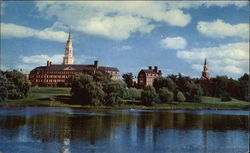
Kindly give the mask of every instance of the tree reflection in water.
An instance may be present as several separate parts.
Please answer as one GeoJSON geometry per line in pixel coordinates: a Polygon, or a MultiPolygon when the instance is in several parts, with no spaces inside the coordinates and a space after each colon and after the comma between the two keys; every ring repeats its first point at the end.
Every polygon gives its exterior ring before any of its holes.
{"type": "MultiPolygon", "coordinates": [[[[11,143],[25,137],[30,138],[30,142],[39,142],[37,149],[41,151],[51,150],[47,152],[60,152],[64,153],[75,152],[81,152],[81,150],[104,151],[108,152],[112,150],[116,150],[116,152],[127,152],[131,151],[136,152],[156,152],[175,151],[200,152],[209,152],[217,150],[223,146],[226,151],[242,151],[247,150],[247,145],[244,149],[245,140],[247,141],[247,115],[233,115],[205,114],[201,115],[197,114],[156,111],[141,111],[135,112],[116,110],[103,110],[96,112],[93,110],[85,110],[73,109],[71,113],[49,113],[32,115],[28,117],[21,115],[20,116],[8,114],[0,116],[0,134],[7,143],[0,143],[0,148],[6,149],[1,151],[8,152],[7,147],[11,143]],[[39,144],[46,144],[48,146],[39,148],[39,144]],[[229,146],[232,142],[239,146],[229,146]],[[55,150],[52,149],[49,144],[52,144],[55,150]],[[235,141],[231,140],[235,136],[235,141]],[[25,126],[29,128],[21,128],[25,126]]],[[[26,145],[24,142],[18,145],[26,145]]],[[[40,108],[43,109],[54,109],[52,108],[40,108]]],[[[21,150],[20,152],[26,152],[21,150]]]]}

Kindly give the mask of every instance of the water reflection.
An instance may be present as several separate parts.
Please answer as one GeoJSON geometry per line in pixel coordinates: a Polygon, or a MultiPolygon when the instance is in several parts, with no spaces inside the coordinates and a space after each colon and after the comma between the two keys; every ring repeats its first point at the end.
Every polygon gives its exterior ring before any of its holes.
{"type": "Polygon", "coordinates": [[[248,143],[247,132],[248,127],[247,123],[248,115],[231,115],[207,113],[202,114],[181,112],[145,111],[133,112],[121,110],[99,110],[95,111],[91,110],[72,109],[34,108],[24,108],[13,111],[10,109],[2,109],[0,116],[0,132],[1,138],[0,147],[0,151],[5,152],[54,152],[67,153],[80,152],[171,152],[246,152],[248,143]],[[15,147],[11,146],[16,143],[15,147]]]}

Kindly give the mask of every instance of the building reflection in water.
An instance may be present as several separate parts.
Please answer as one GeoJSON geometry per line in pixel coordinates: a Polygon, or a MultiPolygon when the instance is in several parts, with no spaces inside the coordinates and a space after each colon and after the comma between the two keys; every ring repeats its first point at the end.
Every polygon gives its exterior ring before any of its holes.
{"type": "MultiPolygon", "coordinates": [[[[40,151],[58,149],[54,152],[67,153],[76,152],[80,150],[99,151],[103,150],[107,152],[114,149],[118,152],[127,152],[131,151],[138,152],[148,152],[156,150],[182,151],[185,150],[191,151],[196,150],[204,153],[213,151],[223,146],[230,146],[232,142],[236,145],[245,144],[244,140],[248,137],[243,134],[247,133],[247,116],[241,115],[218,115],[206,114],[202,115],[196,114],[165,112],[159,112],[119,113],[119,111],[114,113],[104,110],[101,114],[85,111],[87,110],[78,110],[78,114],[70,113],[61,113],[30,115],[28,117],[24,115],[10,115],[0,116],[0,134],[6,142],[18,141],[20,145],[25,145],[26,142],[36,143],[37,146],[41,145],[40,151]]],[[[5,149],[11,144],[6,144],[5,149]]],[[[236,146],[234,151],[238,151],[236,146]]]]}

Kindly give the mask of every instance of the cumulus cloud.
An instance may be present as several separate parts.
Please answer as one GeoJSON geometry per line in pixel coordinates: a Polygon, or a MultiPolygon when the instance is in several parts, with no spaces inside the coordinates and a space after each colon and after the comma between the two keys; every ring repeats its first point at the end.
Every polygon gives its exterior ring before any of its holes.
{"type": "Polygon", "coordinates": [[[187,25],[191,20],[191,16],[189,14],[185,14],[182,10],[178,9],[169,9],[165,2],[151,2],[147,1],[127,2],[123,1],[115,2],[92,1],[76,2],[55,2],[36,2],[37,10],[46,18],[51,18],[56,17],[58,25],[70,25],[74,30],[85,33],[89,34],[102,36],[110,39],[117,40],[124,40],[131,36],[132,34],[137,32],[142,33],[149,33],[155,28],[158,23],[165,23],[172,26],[176,26],[183,27],[187,25]]]}
{"type": "Polygon", "coordinates": [[[246,72],[248,72],[249,66],[248,68],[249,56],[249,43],[247,42],[241,42],[237,43],[233,43],[221,45],[216,47],[204,48],[194,48],[190,50],[178,51],[177,53],[177,57],[186,61],[191,64],[193,69],[199,71],[201,71],[204,60],[206,57],[208,60],[209,66],[209,70],[213,73],[217,75],[239,76],[246,72]]]}
{"type": "Polygon", "coordinates": [[[61,54],[56,54],[51,56],[42,54],[43,55],[38,55],[26,56],[22,56],[21,59],[23,63],[28,64],[34,64],[45,65],[47,61],[47,60],[51,61],[56,64],[61,64],[62,62],[63,56],[65,55],[61,54]]]}
{"type": "Polygon", "coordinates": [[[28,72],[35,68],[36,67],[41,66],[45,66],[47,61],[47,60],[52,61],[53,64],[61,64],[63,59],[64,54],[57,54],[49,56],[49,55],[42,54],[40,55],[24,56],[20,56],[21,62],[17,67],[18,69],[22,69],[24,72],[28,72]]]}
{"type": "Polygon", "coordinates": [[[14,37],[21,38],[30,37],[34,37],[39,39],[56,41],[63,42],[67,39],[68,34],[62,31],[54,31],[49,28],[41,30],[38,30],[23,26],[10,23],[1,23],[1,34],[3,37],[4,38],[9,38],[14,37]]]}
{"type": "MultiPolygon", "coordinates": [[[[21,62],[17,67],[18,69],[22,69],[23,71],[28,72],[34,68],[40,66],[45,66],[48,60],[53,62],[51,63],[54,64],[62,64],[63,60],[63,54],[58,54],[50,55],[42,54],[40,55],[24,56],[20,56],[21,62]]],[[[86,62],[90,62],[93,63],[92,59],[93,60],[97,58],[96,57],[87,55],[80,55],[75,57],[76,64],[86,64],[86,62]],[[92,61],[89,61],[90,60],[92,61]]]]}
{"type": "Polygon", "coordinates": [[[187,43],[185,39],[181,37],[166,37],[166,38],[161,40],[160,44],[162,45],[160,46],[166,49],[176,49],[174,50],[179,49],[185,49],[187,45],[187,43]]]}
{"type": "Polygon", "coordinates": [[[248,39],[249,33],[249,24],[244,23],[232,25],[229,23],[224,22],[223,20],[218,19],[212,22],[208,22],[202,21],[198,22],[197,27],[197,29],[200,33],[209,37],[218,38],[232,37],[233,36],[240,37],[246,39],[248,39]]]}

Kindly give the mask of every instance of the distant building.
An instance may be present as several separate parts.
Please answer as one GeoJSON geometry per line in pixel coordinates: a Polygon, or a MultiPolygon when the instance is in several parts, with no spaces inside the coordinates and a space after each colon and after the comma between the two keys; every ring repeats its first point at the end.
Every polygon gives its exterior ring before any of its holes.
{"type": "Polygon", "coordinates": [[[54,86],[52,87],[60,86],[67,83],[67,79],[68,79],[77,74],[87,73],[88,74],[94,74],[97,72],[103,72],[108,73],[111,75],[111,79],[114,80],[119,80],[120,78],[120,73],[118,69],[114,67],[109,67],[99,66],[99,65],[98,61],[94,61],[94,64],[86,65],[78,65],[74,64],[72,41],[70,37],[70,33],[69,32],[69,37],[66,44],[65,51],[65,55],[63,58],[63,64],[52,64],[52,62],[51,61],[47,61],[47,65],[45,66],[41,66],[37,67],[31,71],[29,75],[29,79],[31,82],[33,86],[54,86]]]}
{"type": "Polygon", "coordinates": [[[206,80],[210,79],[208,70],[207,61],[205,57],[205,61],[204,64],[201,78],[202,80],[206,80]]]}
{"type": "Polygon", "coordinates": [[[137,76],[138,82],[138,87],[140,88],[144,88],[148,86],[152,86],[153,84],[154,79],[161,76],[162,74],[161,70],[160,69],[159,71],[157,66],[154,66],[154,69],[152,69],[152,65],[151,67],[150,65],[148,69],[142,69],[138,74],[138,78],[137,76]]]}

